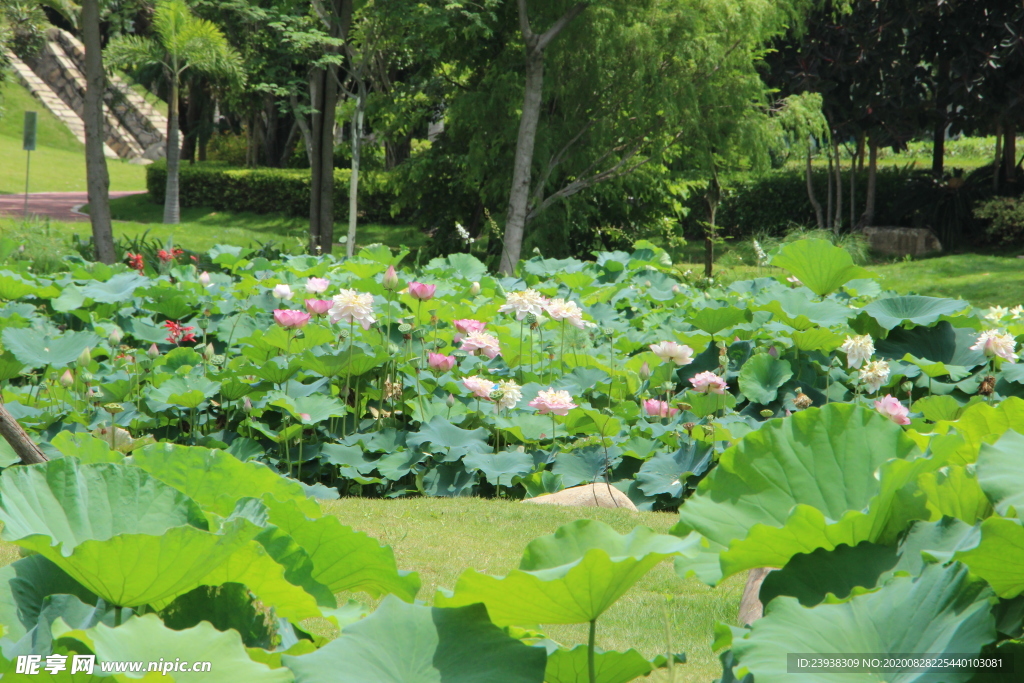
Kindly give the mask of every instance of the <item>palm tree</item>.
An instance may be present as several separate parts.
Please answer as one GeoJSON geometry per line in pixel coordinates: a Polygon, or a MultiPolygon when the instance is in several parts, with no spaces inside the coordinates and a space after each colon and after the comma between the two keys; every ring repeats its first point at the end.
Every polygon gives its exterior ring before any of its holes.
{"type": "Polygon", "coordinates": [[[110,41],[105,52],[110,65],[130,68],[157,65],[161,66],[172,88],[168,104],[167,175],[163,223],[180,223],[179,185],[180,144],[179,140],[178,109],[179,90],[183,74],[190,69],[215,77],[241,78],[241,58],[229,45],[222,31],[212,22],[194,16],[184,0],[160,0],[156,5],[152,25],[154,37],[127,35],[119,36],[110,41]]]}

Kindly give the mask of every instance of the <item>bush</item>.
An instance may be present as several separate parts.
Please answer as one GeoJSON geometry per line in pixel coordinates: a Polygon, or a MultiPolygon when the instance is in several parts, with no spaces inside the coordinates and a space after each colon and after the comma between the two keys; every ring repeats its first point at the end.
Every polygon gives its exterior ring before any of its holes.
{"type": "MultiPolygon", "coordinates": [[[[180,169],[180,203],[182,207],[207,206],[219,210],[265,213],[283,213],[290,216],[308,217],[310,197],[310,171],[306,169],[288,169],[266,168],[247,169],[228,166],[222,162],[202,162],[194,164],[183,164],[180,169]]],[[[386,174],[379,172],[369,172],[360,174],[359,212],[361,220],[371,222],[393,222],[395,217],[390,214],[393,197],[386,174]]],[[[347,220],[348,212],[349,169],[334,169],[334,215],[337,220],[347,220]]],[[[159,161],[147,167],[147,187],[151,201],[162,204],[165,195],[166,173],[166,161],[159,161]]]]}
{"type": "Polygon", "coordinates": [[[207,158],[212,161],[220,161],[230,166],[240,167],[245,165],[248,142],[245,135],[237,135],[230,133],[219,133],[212,136],[207,146],[207,158]]]}
{"type": "Polygon", "coordinates": [[[1018,246],[1024,243],[1024,200],[1020,197],[997,197],[981,203],[974,209],[974,217],[987,222],[985,233],[989,242],[1005,246],[1018,246]]]}

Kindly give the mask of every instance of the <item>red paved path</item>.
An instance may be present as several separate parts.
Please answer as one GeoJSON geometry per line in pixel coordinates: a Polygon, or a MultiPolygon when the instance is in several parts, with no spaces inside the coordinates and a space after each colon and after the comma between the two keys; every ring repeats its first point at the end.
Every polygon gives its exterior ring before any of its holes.
{"type": "MultiPolygon", "coordinates": [[[[75,221],[89,221],[89,215],[78,213],[74,210],[88,203],[87,192],[59,192],[55,193],[29,193],[28,208],[29,214],[49,217],[55,220],[68,222],[75,221]]],[[[0,194],[0,216],[11,217],[23,217],[25,194],[0,194]]],[[[109,193],[111,199],[138,194],[142,192],[113,192],[109,193]]]]}

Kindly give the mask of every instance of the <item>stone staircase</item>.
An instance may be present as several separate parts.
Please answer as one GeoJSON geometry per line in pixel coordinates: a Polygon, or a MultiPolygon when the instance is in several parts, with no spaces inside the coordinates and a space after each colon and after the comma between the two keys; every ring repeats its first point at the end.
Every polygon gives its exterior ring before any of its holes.
{"type": "MultiPolygon", "coordinates": [[[[48,31],[48,42],[30,67],[13,55],[8,54],[19,79],[43,105],[58,117],[80,141],[84,142],[84,126],[82,119],[86,83],[84,75],[84,46],[73,35],[61,29],[53,28],[48,31]]],[[[111,158],[129,159],[137,163],[147,163],[164,156],[167,125],[167,119],[116,75],[108,75],[108,86],[104,95],[105,137],[105,155],[111,158]]]]}

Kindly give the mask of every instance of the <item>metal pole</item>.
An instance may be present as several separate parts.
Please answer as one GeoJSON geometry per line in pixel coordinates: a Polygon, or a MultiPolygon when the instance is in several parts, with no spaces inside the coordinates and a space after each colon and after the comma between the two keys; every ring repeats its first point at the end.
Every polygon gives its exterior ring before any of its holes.
{"type": "Polygon", "coordinates": [[[26,178],[24,206],[24,219],[27,220],[28,209],[29,181],[30,162],[31,150],[27,151],[26,172],[26,178]]]}

